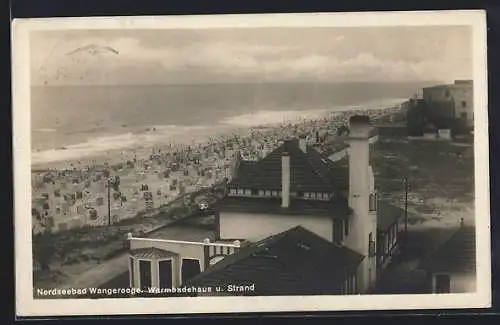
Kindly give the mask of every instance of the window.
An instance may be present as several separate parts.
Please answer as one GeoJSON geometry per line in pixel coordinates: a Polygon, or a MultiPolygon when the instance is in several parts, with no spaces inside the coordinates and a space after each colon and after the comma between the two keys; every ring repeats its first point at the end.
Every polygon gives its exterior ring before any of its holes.
{"type": "Polygon", "coordinates": [[[450,96],[450,91],[451,90],[447,89],[445,91],[445,98],[449,98],[450,96]]]}
{"type": "Polygon", "coordinates": [[[189,280],[191,279],[200,273],[201,273],[201,269],[199,261],[195,259],[183,259],[182,262],[181,272],[182,276],[182,283],[184,283],[189,280]]]}
{"type": "Polygon", "coordinates": [[[349,234],[349,221],[350,220],[346,219],[344,221],[344,232],[345,236],[348,236],[349,234]]]}
{"type": "Polygon", "coordinates": [[[259,190],[258,193],[259,196],[264,196],[265,193],[264,190],[259,190]]]}
{"type": "Polygon", "coordinates": [[[89,209],[89,216],[90,220],[96,220],[97,218],[97,211],[95,209],[91,209],[90,211],[89,209]]]}
{"type": "Polygon", "coordinates": [[[461,104],[462,108],[466,108],[467,106],[467,102],[466,101],[462,101],[461,104]]]}
{"type": "Polygon", "coordinates": [[[150,285],[152,284],[151,263],[150,261],[140,260],[139,264],[140,280],[140,287],[143,289],[147,289],[152,286],[150,285]]]}
{"type": "Polygon", "coordinates": [[[230,193],[233,194],[237,194],[237,190],[235,189],[230,189],[230,193]]]}
{"type": "Polygon", "coordinates": [[[375,193],[371,193],[369,199],[369,211],[376,211],[377,209],[377,197],[375,193]]]}
{"type": "Polygon", "coordinates": [[[164,261],[159,261],[158,266],[159,264],[159,284],[160,288],[172,288],[173,286],[172,280],[173,280],[172,264],[172,260],[162,260],[164,261]]]}
{"type": "Polygon", "coordinates": [[[333,236],[332,241],[337,243],[342,241],[344,233],[343,226],[344,221],[342,220],[333,220],[333,236]]]}
{"type": "Polygon", "coordinates": [[[449,275],[441,274],[437,274],[439,275],[435,275],[435,288],[434,293],[450,293],[450,277],[449,275]]]}
{"type": "Polygon", "coordinates": [[[251,192],[251,195],[260,195],[260,191],[256,190],[257,189],[253,189],[249,192],[251,192]]]}
{"type": "Polygon", "coordinates": [[[277,196],[278,194],[278,192],[276,191],[272,191],[272,196],[277,196]]]}
{"type": "Polygon", "coordinates": [[[134,287],[135,280],[134,275],[134,260],[131,256],[129,259],[129,261],[130,267],[129,265],[130,271],[130,287],[134,287]]]}
{"type": "Polygon", "coordinates": [[[245,190],[245,195],[252,195],[252,190],[248,189],[245,190]]]}
{"type": "Polygon", "coordinates": [[[242,195],[243,193],[244,195],[244,189],[238,189],[238,194],[242,195]]]}
{"type": "Polygon", "coordinates": [[[304,195],[305,198],[309,198],[310,197],[310,193],[309,192],[305,192],[304,195]]]}
{"type": "Polygon", "coordinates": [[[371,232],[369,235],[369,240],[368,255],[371,257],[375,256],[375,241],[373,239],[373,235],[371,232]]]}
{"type": "Polygon", "coordinates": [[[266,190],[265,193],[266,196],[271,196],[271,191],[270,190],[266,190]]]}

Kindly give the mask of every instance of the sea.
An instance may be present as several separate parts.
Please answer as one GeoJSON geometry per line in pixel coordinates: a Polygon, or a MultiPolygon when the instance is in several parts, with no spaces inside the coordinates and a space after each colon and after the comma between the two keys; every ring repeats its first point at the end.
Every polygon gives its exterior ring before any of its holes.
{"type": "Polygon", "coordinates": [[[249,83],[174,85],[79,86],[34,86],[31,90],[31,136],[32,164],[81,158],[110,150],[124,150],[147,145],[200,141],[224,132],[255,126],[267,125],[298,121],[302,119],[320,117],[332,112],[363,108],[382,108],[403,102],[430,83],[418,83],[412,82],[382,83],[249,83]]]}

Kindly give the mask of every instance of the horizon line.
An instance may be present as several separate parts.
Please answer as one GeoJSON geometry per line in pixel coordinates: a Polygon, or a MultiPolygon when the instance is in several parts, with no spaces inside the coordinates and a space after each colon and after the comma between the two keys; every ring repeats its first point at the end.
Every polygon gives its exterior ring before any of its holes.
{"type": "Polygon", "coordinates": [[[29,87],[48,87],[46,88],[55,87],[110,87],[125,86],[123,87],[132,86],[194,86],[215,85],[248,84],[362,84],[360,83],[371,84],[382,83],[386,84],[409,83],[432,83],[437,85],[442,84],[446,84],[450,82],[454,82],[456,80],[466,80],[462,78],[463,79],[455,79],[447,81],[443,80],[430,80],[414,81],[410,80],[392,81],[262,81],[220,82],[208,82],[178,83],[143,83],[103,84],[33,84],[29,87]]]}

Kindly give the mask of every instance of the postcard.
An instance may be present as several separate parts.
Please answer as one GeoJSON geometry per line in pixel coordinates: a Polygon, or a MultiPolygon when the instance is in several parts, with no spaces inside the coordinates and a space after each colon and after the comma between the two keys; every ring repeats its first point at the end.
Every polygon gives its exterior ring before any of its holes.
{"type": "Polygon", "coordinates": [[[225,15],[19,19],[13,21],[13,137],[14,145],[16,297],[17,316],[51,316],[316,311],[348,311],[483,308],[491,306],[491,289],[486,40],[485,13],[481,11],[404,12],[225,15]]]}

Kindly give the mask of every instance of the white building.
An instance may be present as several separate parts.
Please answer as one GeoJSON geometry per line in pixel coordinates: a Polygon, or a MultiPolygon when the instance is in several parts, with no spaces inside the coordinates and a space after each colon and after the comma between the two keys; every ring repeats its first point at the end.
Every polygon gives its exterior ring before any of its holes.
{"type": "Polygon", "coordinates": [[[474,108],[473,85],[473,80],[456,80],[453,84],[435,85],[437,86],[427,87],[423,89],[423,99],[428,103],[442,103],[449,102],[453,103],[455,118],[459,118],[465,120],[469,126],[472,126],[474,121],[474,108]]]}
{"type": "MultiPolygon", "coordinates": [[[[146,239],[131,239],[131,258],[141,260],[134,251],[140,243],[142,249],[141,254],[158,254],[154,261],[172,259],[169,278],[175,275],[179,267],[176,259],[191,258],[193,254],[199,256],[205,247],[222,247],[222,255],[232,255],[211,267],[207,257],[201,261],[200,274],[190,284],[209,285],[212,281],[232,281],[228,274],[234,274],[234,270],[255,270],[251,275],[265,287],[266,279],[271,276],[263,271],[261,255],[269,256],[273,259],[288,260],[288,268],[282,270],[278,264],[268,265],[267,270],[272,273],[285,272],[290,279],[295,278],[297,270],[301,270],[302,291],[324,292],[327,287],[332,294],[368,293],[375,286],[379,275],[398,247],[398,220],[404,214],[401,209],[384,204],[379,206],[372,169],[370,165],[370,143],[377,137],[367,116],[353,116],[350,121],[350,133],[347,139],[347,158],[333,161],[323,156],[313,147],[306,145],[304,138],[287,140],[279,147],[259,161],[244,161],[237,156],[232,178],[227,188],[227,195],[213,206],[216,223],[215,243],[171,243],[166,239],[162,241],[154,241],[146,239]],[[315,265],[326,277],[320,277],[306,270],[315,265]],[[323,290],[318,283],[324,279],[331,281],[323,290]],[[234,241],[247,244],[240,247],[232,246],[234,241]],[[325,255],[319,258],[315,251],[322,251],[325,255]],[[220,279],[221,272],[227,275],[224,280],[220,279]],[[175,245],[182,245],[178,250],[175,245]]],[[[135,265],[131,268],[141,277],[150,277],[160,267],[143,263],[145,272],[135,265]]],[[[276,281],[276,286],[267,289],[266,294],[272,294],[285,288],[276,281]]],[[[135,279],[130,282],[135,286],[139,285],[135,279]]],[[[244,276],[240,273],[236,278],[244,276]]]]}

